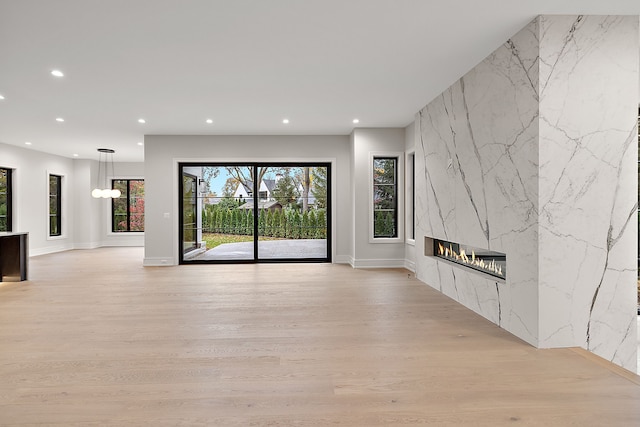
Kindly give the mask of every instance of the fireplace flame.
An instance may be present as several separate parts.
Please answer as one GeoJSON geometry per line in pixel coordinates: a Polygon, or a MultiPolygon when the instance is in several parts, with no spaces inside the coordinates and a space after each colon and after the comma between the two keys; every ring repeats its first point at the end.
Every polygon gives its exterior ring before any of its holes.
{"type": "Polygon", "coordinates": [[[458,263],[467,264],[503,277],[502,266],[496,263],[494,259],[487,261],[481,258],[477,258],[473,249],[471,252],[471,257],[469,257],[464,249],[461,249],[459,254],[453,249],[452,244],[445,246],[438,242],[438,251],[439,255],[457,261],[458,263]]]}

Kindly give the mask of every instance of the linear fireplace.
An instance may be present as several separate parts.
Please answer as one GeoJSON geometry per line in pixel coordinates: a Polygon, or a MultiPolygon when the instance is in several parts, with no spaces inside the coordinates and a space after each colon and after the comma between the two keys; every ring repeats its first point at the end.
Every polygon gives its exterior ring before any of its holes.
{"type": "Polygon", "coordinates": [[[506,280],[506,254],[457,243],[437,239],[433,239],[433,255],[475,270],[506,280]]]}

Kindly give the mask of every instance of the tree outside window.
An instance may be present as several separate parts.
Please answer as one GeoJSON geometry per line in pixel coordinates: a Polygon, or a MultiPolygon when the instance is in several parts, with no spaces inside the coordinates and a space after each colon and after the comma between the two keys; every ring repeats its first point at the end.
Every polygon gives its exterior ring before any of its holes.
{"type": "Polygon", "coordinates": [[[61,223],[61,202],[62,196],[61,192],[62,182],[62,176],[56,175],[49,175],[49,236],[62,236],[61,223]]]}
{"type": "Polygon", "coordinates": [[[289,175],[289,170],[285,168],[285,174],[281,173],[276,179],[276,185],[272,193],[273,198],[280,203],[281,206],[286,207],[296,207],[299,194],[294,178],[289,175]]]}
{"type": "Polygon", "coordinates": [[[316,208],[321,209],[325,209],[327,206],[327,167],[313,167],[311,170],[311,181],[313,184],[311,188],[311,192],[315,200],[316,208]]]}
{"type": "Polygon", "coordinates": [[[144,232],[144,180],[140,179],[116,179],[112,181],[112,188],[117,189],[121,191],[121,197],[112,200],[112,232],[144,232]]]}
{"type": "Polygon", "coordinates": [[[398,237],[398,217],[397,194],[397,165],[398,159],[394,157],[373,157],[373,204],[374,238],[394,238],[398,237]]]}
{"type": "Polygon", "coordinates": [[[11,216],[12,212],[12,196],[11,169],[0,168],[0,232],[5,232],[12,231],[12,220],[11,216]]]}

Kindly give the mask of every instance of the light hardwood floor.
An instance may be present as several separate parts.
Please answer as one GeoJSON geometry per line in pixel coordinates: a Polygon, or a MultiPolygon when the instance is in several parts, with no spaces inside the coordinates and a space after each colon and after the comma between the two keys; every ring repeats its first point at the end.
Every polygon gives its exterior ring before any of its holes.
{"type": "Polygon", "coordinates": [[[416,280],[408,271],[400,269],[356,270],[344,265],[317,264],[237,265],[194,265],[166,268],[143,268],[141,248],[107,248],[95,250],[75,251],[31,258],[31,281],[0,285],[0,425],[279,426],[384,426],[421,424],[487,426],[513,425],[640,426],[640,379],[577,349],[537,350],[416,280]]]}

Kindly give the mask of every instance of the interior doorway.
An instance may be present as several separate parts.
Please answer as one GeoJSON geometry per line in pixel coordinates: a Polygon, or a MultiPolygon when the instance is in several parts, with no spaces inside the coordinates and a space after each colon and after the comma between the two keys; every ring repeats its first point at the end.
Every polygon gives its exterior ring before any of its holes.
{"type": "Polygon", "coordinates": [[[179,200],[181,204],[179,221],[180,239],[180,263],[315,262],[331,262],[331,222],[330,189],[331,163],[274,162],[266,163],[242,163],[179,163],[179,175],[181,180],[179,200]]]}

